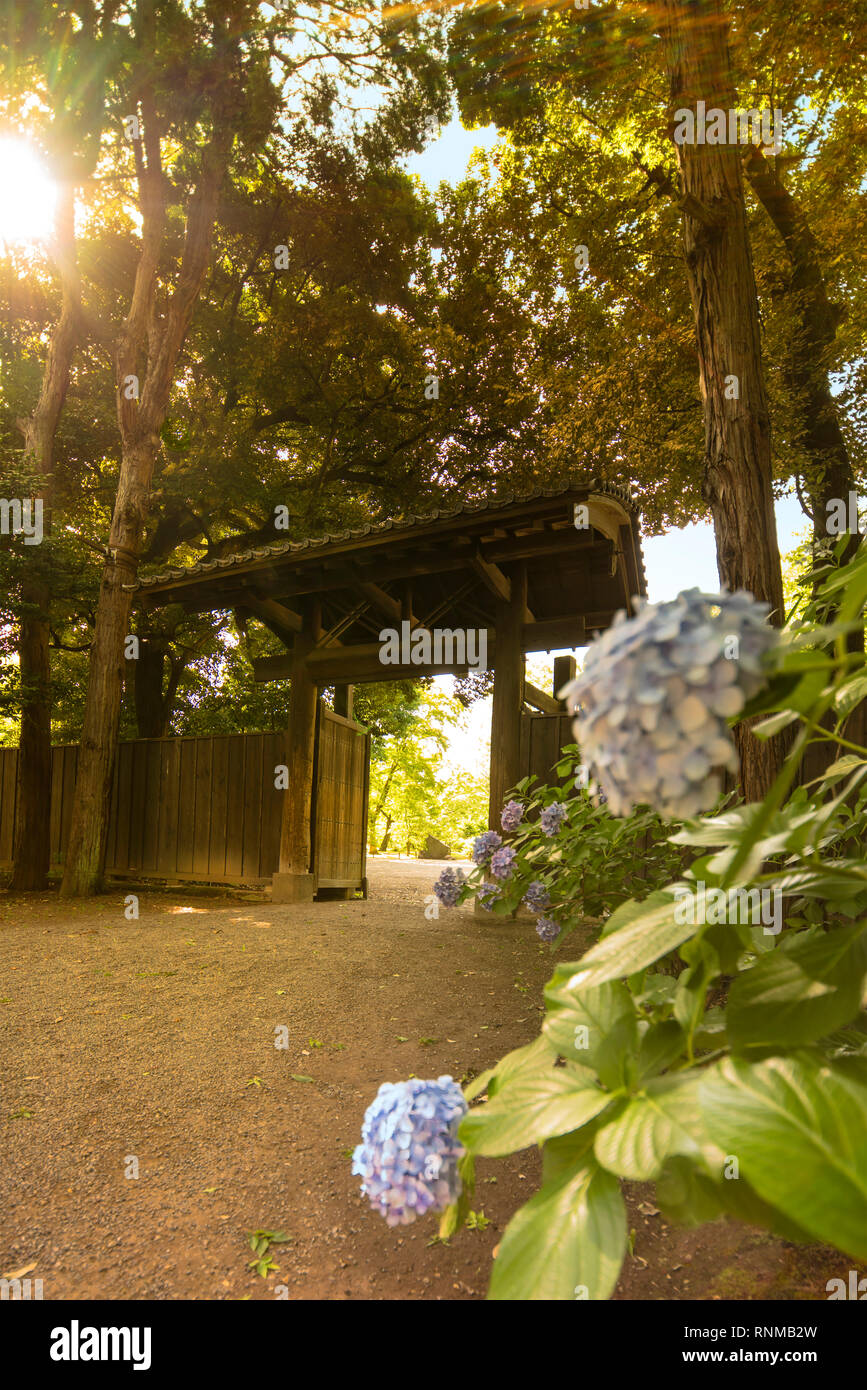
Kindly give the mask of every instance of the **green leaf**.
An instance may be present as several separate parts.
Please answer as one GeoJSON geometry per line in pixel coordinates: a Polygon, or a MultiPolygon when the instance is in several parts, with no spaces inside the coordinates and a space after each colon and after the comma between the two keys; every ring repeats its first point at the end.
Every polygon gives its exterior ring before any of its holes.
{"type": "Polygon", "coordinates": [[[603,925],[601,936],[605,937],[642,917],[649,908],[663,906],[672,901],[672,894],[667,891],[657,890],[642,900],[630,899],[621,904],[611,913],[603,925]]]}
{"type": "Polygon", "coordinates": [[[314,1082],[315,1079],[311,1076],[303,1074],[290,1074],[292,1080],[300,1082],[314,1082]]]}
{"type": "Polygon", "coordinates": [[[626,986],[620,982],[611,982],[602,986],[577,989],[568,986],[576,966],[567,964],[558,967],[545,990],[547,1013],[541,1029],[550,1046],[566,1058],[595,1069],[604,1083],[614,1089],[625,1083],[629,1061],[637,1052],[637,1020],[633,1001],[626,986]]]}
{"type": "Polygon", "coordinates": [[[860,1010],[864,978],[867,973],[867,924],[859,923],[773,951],[734,979],[729,994],[727,1031],[730,1044],[735,1051],[752,1046],[804,1046],[851,1022],[860,1010]]]}
{"type": "Polygon", "coordinates": [[[475,1187],[475,1168],[473,1154],[465,1153],[458,1161],[458,1173],[461,1179],[461,1190],[457,1202],[450,1205],[443,1211],[440,1219],[438,1235],[441,1241],[448,1241],[465,1222],[470,1210],[475,1187]]]}
{"type": "Polygon", "coordinates": [[[636,1181],[648,1181],[658,1176],[667,1158],[673,1154],[698,1154],[699,1146],[692,1134],[696,1124],[698,1075],[684,1077],[659,1077],[648,1084],[643,1093],[629,1099],[613,1118],[597,1131],[593,1152],[602,1166],[621,1177],[636,1181]]]}
{"type": "Polygon", "coordinates": [[[858,1259],[867,1259],[867,1070],[848,1061],[824,1062],[806,1052],[792,1057],[771,1057],[755,1064],[727,1058],[702,1081],[699,1090],[701,1112],[709,1137],[727,1153],[737,1155],[742,1173],[758,1195],[810,1234],[858,1259]]]}
{"type": "Polygon", "coordinates": [[[473,1100],[487,1088],[492,1096],[507,1078],[523,1070],[541,1070],[553,1065],[555,1053],[542,1034],[530,1043],[508,1053],[493,1067],[482,1073],[464,1088],[464,1095],[467,1101],[473,1100]],[[494,1077],[497,1083],[490,1091],[490,1083],[494,1077]]]}
{"type": "Polygon", "coordinates": [[[596,1085],[593,1074],[582,1067],[568,1064],[544,1072],[522,1073],[510,1078],[494,1098],[465,1116],[459,1128],[460,1139],[474,1155],[501,1156],[577,1129],[605,1109],[613,1097],[596,1085]]]}
{"type": "Polygon", "coordinates": [[[848,681],[835,693],[835,706],[840,716],[844,718],[859,704],[867,698],[867,674],[862,672],[848,681]]]}
{"type": "MultiPolygon", "coordinates": [[[[573,968],[573,973],[565,983],[569,989],[583,989],[632,974],[648,966],[680,945],[697,931],[695,923],[680,923],[675,920],[675,913],[679,905],[672,896],[661,904],[649,908],[643,903],[644,911],[626,925],[600,939],[573,968]]],[[[701,922],[704,892],[694,895],[697,907],[695,922],[701,922]]]]}
{"type": "Polygon", "coordinates": [[[756,736],[763,739],[768,739],[780,732],[794,722],[800,717],[798,711],[787,709],[770,716],[752,727],[751,732],[756,736]]]}
{"type": "Polygon", "coordinates": [[[673,1019],[652,1024],[641,1038],[638,1057],[638,1078],[642,1082],[664,1070],[683,1050],[685,1042],[685,1035],[679,1023],[673,1019]]]}
{"type": "Polygon", "coordinates": [[[585,1296],[594,1301],[608,1299],[615,1288],[626,1249],[627,1237],[626,1212],[618,1180],[591,1161],[585,1161],[579,1168],[546,1185],[513,1217],[504,1235],[494,1265],[489,1295],[491,1300],[518,1301],[571,1300],[585,1296]]]}
{"type": "Polygon", "coordinates": [[[664,1216],[672,1222],[689,1226],[695,1226],[715,1219],[724,1214],[753,1225],[764,1227],[790,1241],[812,1241],[812,1237],[759,1197],[743,1176],[725,1178],[723,1174],[724,1164],[716,1164],[716,1178],[700,1162],[682,1155],[673,1155],[666,1163],[656,1184],[655,1198],[664,1216]]]}
{"type": "Polygon", "coordinates": [[[646,1009],[673,1002],[676,986],[676,981],[674,977],[658,973],[650,973],[645,977],[643,990],[634,995],[634,1002],[646,1009]]]}

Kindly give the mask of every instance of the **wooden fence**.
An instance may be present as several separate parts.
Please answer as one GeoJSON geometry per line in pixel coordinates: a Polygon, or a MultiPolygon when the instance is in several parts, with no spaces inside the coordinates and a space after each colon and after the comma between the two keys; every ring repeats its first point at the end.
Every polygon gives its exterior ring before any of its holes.
{"type": "MultiPolygon", "coordinates": [[[[286,736],[283,732],[140,740],[119,743],[109,819],[106,873],[114,876],[233,884],[269,882],[278,867],[282,803],[293,792],[275,788],[275,768],[285,763],[286,736]]],[[[319,888],[360,888],[365,887],[369,736],[353,723],[321,707],[314,784],[313,827],[313,869],[319,888]]],[[[79,746],[66,744],[52,749],[51,866],[61,867],[69,833],[79,746]]],[[[0,749],[0,867],[12,863],[16,808],[17,747],[0,749]]]]}

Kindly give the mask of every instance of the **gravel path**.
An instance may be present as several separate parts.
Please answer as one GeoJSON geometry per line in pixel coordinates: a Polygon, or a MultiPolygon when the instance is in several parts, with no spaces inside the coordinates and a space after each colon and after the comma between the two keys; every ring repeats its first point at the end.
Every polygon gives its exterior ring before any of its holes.
{"type": "MultiPolygon", "coordinates": [[[[363,1202],[347,1156],[358,1140],[362,1114],[382,1081],[417,1075],[472,1075],[535,1035],[552,960],[527,921],[481,919],[462,909],[426,921],[422,901],[431,881],[429,866],[404,861],[396,870],[374,866],[374,895],[369,900],[280,907],[248,896],[142,891],[139,920],[126,921],[121,891],[82,903],[62,903],[52,894],[17,899],[0,892],[0,1275],[42,1278],[45,1298],[178,1298],[477,1299],[484,1296],[493,1250],[511,1213],[534,1192],[540,1170],[536,1151],[480,1164],[475,1207],[491,1221],[486,1229],[462,1232],[448,1247],[432,1243],[434,1220],[392,1232],[363,1202]],[[286,1232],[293,1240],[274,1249],[277,1270],[265,1279],[248,1270],[247,1233],[260,1228],[286,1232]],[[289,1047],[274,1048],[282,1025],[289,1047]]],[[[760,1234],[725,1225],[698,1233],[668,1231],[637,1188],[629,1215],[638,1237],[617,1297],[825,1297],[824,1283],[846,1261],[823,1252],[808,1258],[760,1234]]]]}

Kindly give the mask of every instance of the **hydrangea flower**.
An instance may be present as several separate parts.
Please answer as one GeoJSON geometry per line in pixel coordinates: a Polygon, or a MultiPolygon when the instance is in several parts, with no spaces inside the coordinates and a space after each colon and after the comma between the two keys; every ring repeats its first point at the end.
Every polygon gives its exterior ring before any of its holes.
{"type": "Polygon", "coordinates": [[[465,1151],[456,1138],[457,1128],[468,1107],[460,1088],[449,1075],[435,1080],[408,1080],[396,1084],[384,1083],[366,1112],[362,1128],[362,1141],[353,1152],[352,1173],[363,1178],[361,1191],[390,1226],[407,1225],[430,1210],[442,1211],[458,1199],[462,1186],[456,1163],[465,1151]]]}
{"type": "Polygon", "coordinates": [[[550,905],[550,895],[544,883],[540,881],[533,881],[529,885],[522,901],[533,911],[541,911],[550,905]]]}
{"type": "Polygon", "coordinates": [[[495,850],[502,845],[502,837],[495,831],[489,830],[476,837],[473,848],[472,857],[475,864],[480,866],[486,864],[495,850]]]}
{"type": "Polygon", "coordinates": [[[556,835],[566,817],[566,807],[561,803],[556,802],[543,809],[540,815],[540,824],[543,831],[549,837],[556,835]]]}
{"type": "Polygon", "coordinates": [[[559,934],[561,929],[559,924],[551,918],[544,916],[540,916],[537,921],[536,926],[536,931],[539,936],[544,942],[549,943],[553,942],[559,934]]]}
{"type": "Polygon", "coordinates": [[[462,870],[449,867],[443,870],[439,878],[433,885],[433,892],[442,904],[446,907],[454,907],[457,903],[465,880],[465,876],[462,870]]]}
{"type": "Polygon", "coordinates": [[[491,873],[497,878],[504,880],[511,876],[513,869],[513,862],[516,856],[516,851],[508,846],[495,850],[491,858],[490,865],[491,873]]]}
{"type": "Polygon", "coordinates": [[[562,692],[575,719],[572,729],[608,800],[608,809],[615,815],[628,814],[634,804],[646,803],[664,817],[694,815],[713,806],[722,788],[714,768],[738,769],[737,755],[727,720],[737,715],[765,683],[764,658],[780,637],[766,621],[769,606],[744,591],[709,595],[695,589],[680,593],[675,600],[654,606],[636,599],[637,615],[629,620],[621,611],[610,628],[589,647],[582,674],[562,692]]]}
{"type": "Polygon", "coordinates": [[[476,895],[477,900],[483,909],[487,911],[491,911],[493,902],[502,897],[502,888],[498,885],[491,883],[484,883],[478,886],[476,895]]]}
{"type": "Polygon", "coordinates": [[[501,813],[501,825],[503,830],[508,833],[515,832],[523,817],[524,809],[521,803],[511,799],[504,807],[501,813]]]}

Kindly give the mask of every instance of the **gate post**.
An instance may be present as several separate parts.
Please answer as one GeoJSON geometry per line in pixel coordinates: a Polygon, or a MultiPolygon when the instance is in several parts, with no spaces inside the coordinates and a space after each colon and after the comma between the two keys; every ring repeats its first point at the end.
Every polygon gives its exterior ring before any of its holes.
{"type": "Polygon", "coordinates": [[[506,790],[521,778],[521,714],[523,699],[524,665],[523,634],[527,597],[526,566],[518,564],[511,575],[511,592],[508,601],[498,601],[496,605],[496,641],[491,736],[489,824],[490,829],[500,830],[500,815],[506,790]]]}
{"type": "Polygon", "coordinates": [[[312,810],[318,691],[308,672],[306,656],[316,643],[309,630],[296,637],[292,655],[290,709],[287,736],[288,785],[283,804],[278,872],[272,876],[272,901],[276,903],[309,902],[315,897],[316,881],[313,873],[312,810]]]}

